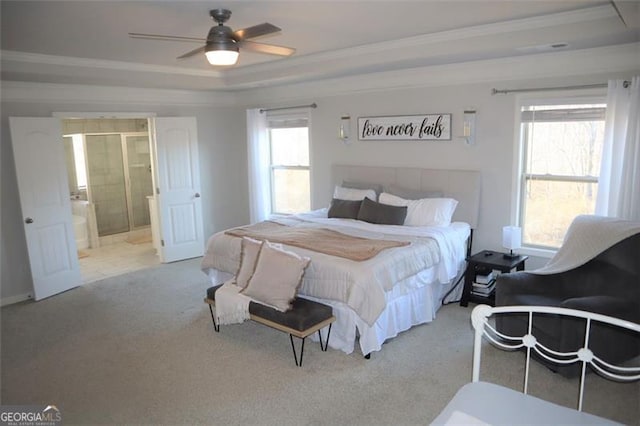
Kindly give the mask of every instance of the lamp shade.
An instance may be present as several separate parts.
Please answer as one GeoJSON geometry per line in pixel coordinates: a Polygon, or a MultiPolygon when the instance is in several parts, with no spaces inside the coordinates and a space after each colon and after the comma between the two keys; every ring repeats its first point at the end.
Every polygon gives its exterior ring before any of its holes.
{"type": "Polygon", "coordinates": [[[522,231],[520,227],[514,226],[503,226],[502,243],[503,247],[511,250],[520,248],[522,240],[522,231]]]}
{"type": "Polygon", "coordinates": [[[239,48],[235,43],[223,42],[211,42],[206,44],[205,54],[209,63],[213,65],[232,65],[236,63],[239,55],[239,48]]]}

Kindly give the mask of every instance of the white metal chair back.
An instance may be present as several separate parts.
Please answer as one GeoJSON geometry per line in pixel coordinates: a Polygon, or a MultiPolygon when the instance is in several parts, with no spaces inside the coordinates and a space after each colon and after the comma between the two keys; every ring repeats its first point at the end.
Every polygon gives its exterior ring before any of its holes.
{"type": "Polygon", "coordinates": [[[592,322],[596,321],[629,330],[638,334],[640,339],[640,324],[590,312],[571,309],[543,306],[513,306],[491,307],[487,305],[477,305],[472,312],[472,322],[475,332],[473,363],[473,382],[479,381],[482,336],[486,337],[494,346],[504,350],[513,350],[526,348],[526,361],[523,393],[527,394],[528,390],[529,368],[532,350],[546,360],[560,364],[582,363],[582,368],[580,380],[578,404],[578,411],[582,411],[585,377],[587,366],[591,367],[599,374],[607,379],[628,382],[640,379],[640,366],[634,367],[624,367],[613,365],[602,360],[591,350],[589,341],[592,322]],[[573,352],[557,352],[541,344],[532,333],[533,314],[550,314],[585,319],[585,334],[583,347],[573,352]],[[508,336],[497,331],[488,321],[490,317],[496,314],[511,314],[514,313],[528,314],[528,322],[527,333],[523,336],[508,336]]]}

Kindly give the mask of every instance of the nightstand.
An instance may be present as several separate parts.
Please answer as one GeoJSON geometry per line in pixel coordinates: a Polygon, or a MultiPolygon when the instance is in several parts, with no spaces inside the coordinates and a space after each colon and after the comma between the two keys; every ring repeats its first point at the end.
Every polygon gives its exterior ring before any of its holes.
{"type": "Polygon", "coordinates": [[[507,273],[513,270],[522,271],[525,267],[525,262],[529,256],[520,256],[512,258],[508,258],[504,257],[505,253],[484,250],[466,259],[468,263],[465,273],[464,286],[462,296],[459,304],[464,307],[468,306],[468,302],[487,304],[493,306],[495,305],[495,288],[492,288],[486,295],[482,293],[482,286],[476,286],[474,291],[474,285],[477,275],[489,273],[491,271],[496,270],[502,273],[507,273]]]}

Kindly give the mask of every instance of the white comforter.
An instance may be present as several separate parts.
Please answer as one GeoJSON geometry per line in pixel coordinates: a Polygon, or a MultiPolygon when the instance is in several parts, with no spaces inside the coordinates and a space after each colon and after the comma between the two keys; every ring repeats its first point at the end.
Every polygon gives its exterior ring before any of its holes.
{"type": "MultiPolygon", "coordinates": [[[[346,303],[369,325],[373,325],[386,305],[385,292],[391,289],[396,283],[432,266],[436,266],[438,280],[442,283],[448,282],[455,277],[461,263],[464,259],[465,241],[469,233],[469,225],[456,222],[448,227],[419,227],[379,225],[348,219],[329,219],[325,208],[314,212],[276,219],[280,223],[293,226],[305,226],[329,228],[345,234],[362,237],[412,242],[409,246],[387,249],[370,260],[358,262],[294,247],[286,247],[290,250],[312,258],[312,262],[306,271],[299,294],[346,303]]],[[[240,239],[221,232],[210,237],[202,266],[203,271],[207,272],[211,268],[235,274],[238,268],[240,255],[240,239]]]]}

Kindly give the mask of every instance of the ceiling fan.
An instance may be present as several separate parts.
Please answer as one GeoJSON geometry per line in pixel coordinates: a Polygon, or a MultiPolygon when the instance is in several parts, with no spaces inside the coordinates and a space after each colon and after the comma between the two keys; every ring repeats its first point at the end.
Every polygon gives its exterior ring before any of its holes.
{"type": "Polygon", "coordinates": [[[248,51],[283,56],[291,56],[296,50],[292,48],[255,42],[248,40],[258,37],[279,32],[280,28],[269,23],[264,23],[235,31],[223,24],[231,17],[231,11],[226,9],[212,9],[209,16],[219,24],[210,29],[206,39],[168,35],[133,33],[129,33],[129,37],[144,39],[191,42],[205,43],[205,45],[181,55],[177,59],[183,59],[204,52],[208,61],[213,65],[232,65],[237,62],[240,48],[248,51]]]}

